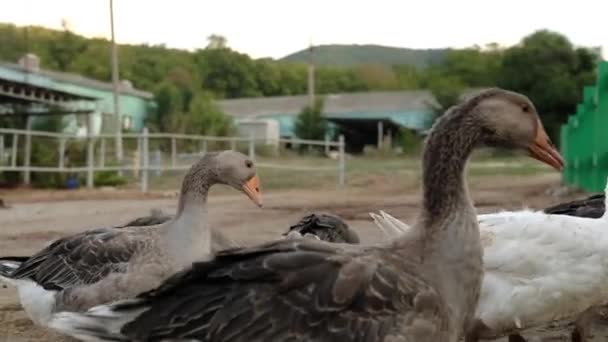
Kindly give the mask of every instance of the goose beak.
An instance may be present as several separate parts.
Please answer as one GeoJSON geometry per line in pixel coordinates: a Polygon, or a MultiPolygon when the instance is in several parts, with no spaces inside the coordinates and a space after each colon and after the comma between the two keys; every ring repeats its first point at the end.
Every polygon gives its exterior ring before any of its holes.
{"type": "Polygon", "coordinates": [[[552,143],[543,127],[543,126],[539,119],[537,127],[536,136],[533,143],[528,149],[529,152],[532,157],[549,165],[559,171],[563,169],[564,165],[564,161],[562,157],[555,147],[552,143]]]}
{"type": "Polygon", "coordinates": [[[257,206],[261,208],[263,206],[261,193],[260,186],[260,181],[257,175],[255,175],[243,185],[242,188],[245,193],[257,206]]]}

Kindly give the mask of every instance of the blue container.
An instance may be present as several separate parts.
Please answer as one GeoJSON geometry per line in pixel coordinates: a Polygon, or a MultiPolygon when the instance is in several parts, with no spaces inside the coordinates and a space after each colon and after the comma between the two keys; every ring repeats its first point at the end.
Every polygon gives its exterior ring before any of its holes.
{"type": "Polygon", "coordinates": [[[79,187],[79,182],[78,177],[74,176],[71,176],[73,177],[69,177],[66,181],[66,183],[65,185],[67,189],[75,189],[79,187]]]}

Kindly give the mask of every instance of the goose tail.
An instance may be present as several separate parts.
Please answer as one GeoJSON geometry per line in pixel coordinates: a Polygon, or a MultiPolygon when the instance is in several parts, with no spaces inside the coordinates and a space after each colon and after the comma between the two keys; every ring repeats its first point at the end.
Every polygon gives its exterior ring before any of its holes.
{"type": "Polygon", "coordinates": [[[105,304],[94,307],[83,313],[75,312],[61,312],[54,314],[49,323],[50,327],[60,332],[86,342],[112,342],[131,341],[132,339],[125,336],[122,332],[123,327],[135,319],[142,313],[147,310],[147,307],[142,307],[137,299],[119,301],[112,304],[105,304]]]}
{"type": "Polygon", "coordinates": [[[9,285],[15,286],[15,282],[11,275],[16,269],[18,269],[21,264],[29,258],[27,257],[0,257],[0,281],[9,285]]]}

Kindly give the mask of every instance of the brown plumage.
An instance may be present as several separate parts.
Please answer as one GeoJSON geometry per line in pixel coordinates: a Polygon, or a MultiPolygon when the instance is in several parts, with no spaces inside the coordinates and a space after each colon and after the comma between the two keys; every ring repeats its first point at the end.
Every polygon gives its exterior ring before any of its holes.
{"type": "Polygon", "coordinates": [[[207,226],[206,202],[209,188],[215,184],[226,184],[247,194],[256,204],[261,205],[259,183],[253,163],[244,155],[237,152],[226,151],[219,153],[210,153],[194,164],[184,178],[176,216],[162,225],[96,229],[59,239],[26,260],[8,274],[0,274],[5,281],[18,287],[24,308],[35,322],[44,325],[54,310],[82,311],[96,305],[119,299],[129,298],[140,292],[156,287],[167,277],[196,261],[209,257],[211,249],[211,234],[207,226]],[[52,307],[38,308],[42,301],[36,301],[29,293],[33,283],[39,288],[36,293],[42,297],[50,293],[52,307]]]}
{"type": "Polygon", "coordinates": [[[470,325],[478,299],[482,276],[482,251],[476,217],[464,179],[465,164],[472,149],[482,144],[515,148],[533,147],[533,155],[558,168],[564,163],[551,146],[530,101],[525,96],[498,89],[491,89],[474,96],[461,105],[450,109],[433,127],[423,155],[423,203],[420,218],[409,232],[386,244],[371,246],[329,243],[310,239],[280,240],[249,248],[239,248],[220,252],[212,260],[196,263],[191,268],[173,276],[157,289],[142,294],[136,299],[102,307],[85,314],[59,313],[51,326],[73,336],[94,338],[98,341],[154,341],[195,339],[199,341],[384,341],[456,342],[470,325]]]}

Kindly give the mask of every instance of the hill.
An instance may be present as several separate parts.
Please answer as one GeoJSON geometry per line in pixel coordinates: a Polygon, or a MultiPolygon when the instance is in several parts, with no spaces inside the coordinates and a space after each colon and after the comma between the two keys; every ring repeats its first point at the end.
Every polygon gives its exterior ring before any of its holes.
{"type": "MultiPolygon", "coordinates": [[[[315,64],[321,65],[349,67],[364,64],[382,64],[386,65],[407,64],[421,68],[440,62],[448,49],[416,49],[402,48],[374,45],[322,45],[314,47],[314,54],[315,64]]],[[[309,49],[302,50],[288,55],[280,59],[281,61],[300,62],[307,62],[309,59],[309,49]]]]}

